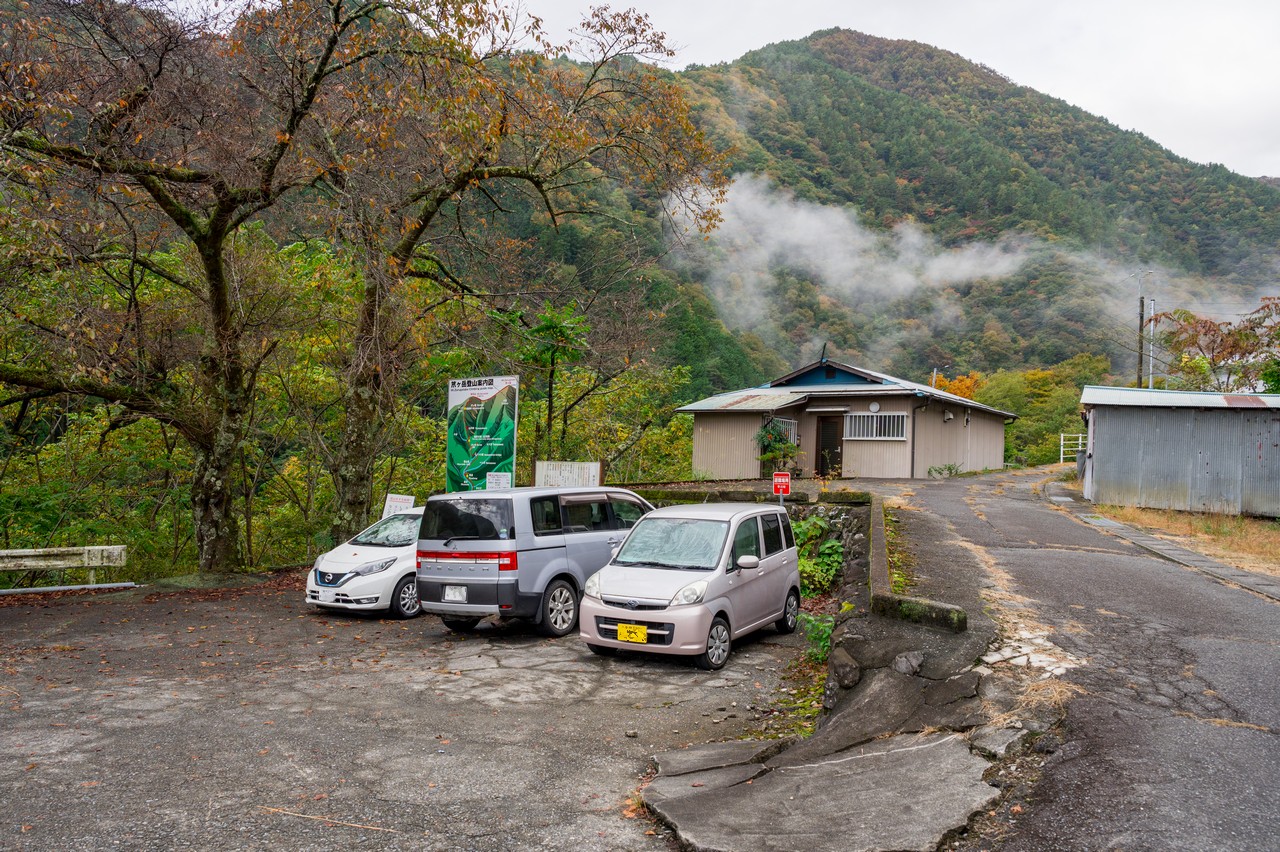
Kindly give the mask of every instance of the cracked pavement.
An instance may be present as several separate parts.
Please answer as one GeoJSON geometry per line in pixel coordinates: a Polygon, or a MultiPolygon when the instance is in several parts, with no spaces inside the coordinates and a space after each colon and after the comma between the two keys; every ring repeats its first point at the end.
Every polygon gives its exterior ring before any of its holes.
{"type": "Polygon", "coordinates": [[[754,723],[752,706],[769,704],[781,671],[804,641],[766,631],[738,646],[726,670],[705,674],[686,661],[627,654],[613,660],[595,657],[574,637],[546,640],[525,624],[484,624],[471,636],[452,635],[433,617],[402,622],[314,611],[302,602],[301,584],[292,578],[280,588],[156,593],[156,589],[29,600],[0,607],[0,849],[344,849],[363,842],[384,849],[668,849],[668,833],[627,807],[654,753],[738,735],[754,723]]]}

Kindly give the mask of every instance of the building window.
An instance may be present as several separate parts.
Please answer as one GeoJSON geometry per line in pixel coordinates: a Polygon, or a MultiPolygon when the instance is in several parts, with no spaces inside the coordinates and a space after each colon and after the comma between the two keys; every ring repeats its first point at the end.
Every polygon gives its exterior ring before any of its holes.
{"type": "Polygon", "coordinates": [[[784,437],[789,443],[798,445],[799,441],[798,434],[798,420],[774,417],[771,422],[777,423],[784,437]]]}
{"type": "Polygon", "coordinates": [[[906,440],[906,413],[888,414],[876,413],[874,414],[845,414],[845,440],[906,440]]]}

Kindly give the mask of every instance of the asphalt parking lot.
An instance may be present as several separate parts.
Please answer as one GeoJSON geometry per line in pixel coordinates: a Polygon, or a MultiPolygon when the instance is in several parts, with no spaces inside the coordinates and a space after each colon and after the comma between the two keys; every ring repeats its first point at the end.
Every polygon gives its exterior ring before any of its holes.
{"type": "Polygon", "coordinates": [[[302,602],[302,574],[298,571],[252,588],[172,591],[150,589],[5,601],[0,616],[0,849],[344,849],[361,844],[386,849],[669,849],[673,841],[661,827],[634,813],[633,798],[655,753],[744,734],[774,695],[786,664],[800,652],[804,639],[765,631],[738,647],[725,670],[707,674],[685,661],[643,656],[593,657],[575,637],[547,640],[523,624],[485,624],[470,638],[450,633],[431,616],[404,622],[319,612],[302,602]]]}

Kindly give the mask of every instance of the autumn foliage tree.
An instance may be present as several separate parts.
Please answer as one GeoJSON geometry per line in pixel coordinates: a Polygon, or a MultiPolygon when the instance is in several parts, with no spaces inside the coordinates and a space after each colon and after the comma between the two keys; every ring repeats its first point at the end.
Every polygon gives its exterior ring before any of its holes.
{"type": "Polygon", "coordinates": [[[494,256],[513,248],[490,239],[493,220],[532,213],[546,226],[556,227],[569,218],[591,215],[602,207],[596,195],[622,185],[655,211],[669,210],[705,229],[715,222],[715,204],[725,187],[718,156],[693,125],[681,90],[671,77],[644,61],[668,57],[670,51],[642,14],[593,9],[568,45],[548,47],[533,21],[521,29],[497,10],[468,21],[469,29],[457,34],[462,53],[422,62],[381,64],[369,86],[382,101],[395,104],[347,138],[351,166],[327,177],[337,199],[338,224],[362,253],[365,287],[346,370],[343,430],[328,450],[337,489],[336,535],[354,530],[368,515],[371,468],[399,366],[405,359],[404,321],[415,313],[402,297],[408,281],[427,285],[419,299],[473,303],[524,325],[524,336],[514,346],[531,353],[534,366],[548,370],[549,400],[553,397],[556,356],[546,318],[555,315],[563,327],[585,324],[572,315],[574,305],[625,302],[625,289],[546,273],[515,281],[495,272],[494,256]]]}
{"type": "Polygon", "coordinates": [[[683,203],[707,226],[723,179],[672,81],[637,61],[667,50],[642,16],[595,10],[580,30],[587,62],[562,61],[535,26],[487,0],[285,0],[277,3],[241,2],[198,13],[141,0],[33,0],[0,7],[0,173],[6,273],[0,297],[5,314],[0,406],[44,395],[70,395],[108,405],[118,419],[151,418],[168,425],[189,444],[196,462],[191,497],[200,569],[233,570],[242,558],[231,489],[237,460],[250,436],[263,374],[277,355],[281,333],[310,321],[275,261],[272,233],[323,235],[354,252],[364,289],[340,354],[342,432],[327,460],[339,495],[335,529],[341,532],[366,520],[377,433],[414,318],[490,294],[458,271],[488,217],[505,211],[504,193],[517,184],[538,199],[551,222],[576,213],[580,187],[605,180],[633,182],[652,204],[683,203]],[[403,309],[401,285],[416,280],[430,285],[413,314],[403,309]]]}
{"type": "Polygon", "coordinates": [[[1157,327],[1162,346],[1173,355],[1169,371],[1175,382],[1189,390],[1226,392],[1251,391],[1267,383],[1267,377],[1273,374],[1280,359],[1280,297],[1265,297],[1258,308],[1246,314],[1236,322],[1213,320],[1183,309],[1157,314],[1150,319],[1151,324],[1157,327]]]}

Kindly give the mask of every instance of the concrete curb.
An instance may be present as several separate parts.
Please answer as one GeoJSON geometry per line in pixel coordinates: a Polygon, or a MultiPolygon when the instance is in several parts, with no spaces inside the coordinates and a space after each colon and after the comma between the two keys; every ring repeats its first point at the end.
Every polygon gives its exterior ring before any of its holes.
{"type": "Polygon", "coordinates": [[[878,615],[939,628],[959,633],[967,630],[968,615],[964,609],[954,605],[911,596],[901,595],[892,592],[887,551],[887,539],[885,527],[883,499],[873,495],[870,523],[869,560],[869,575],[871,610],[878,615]]]}

